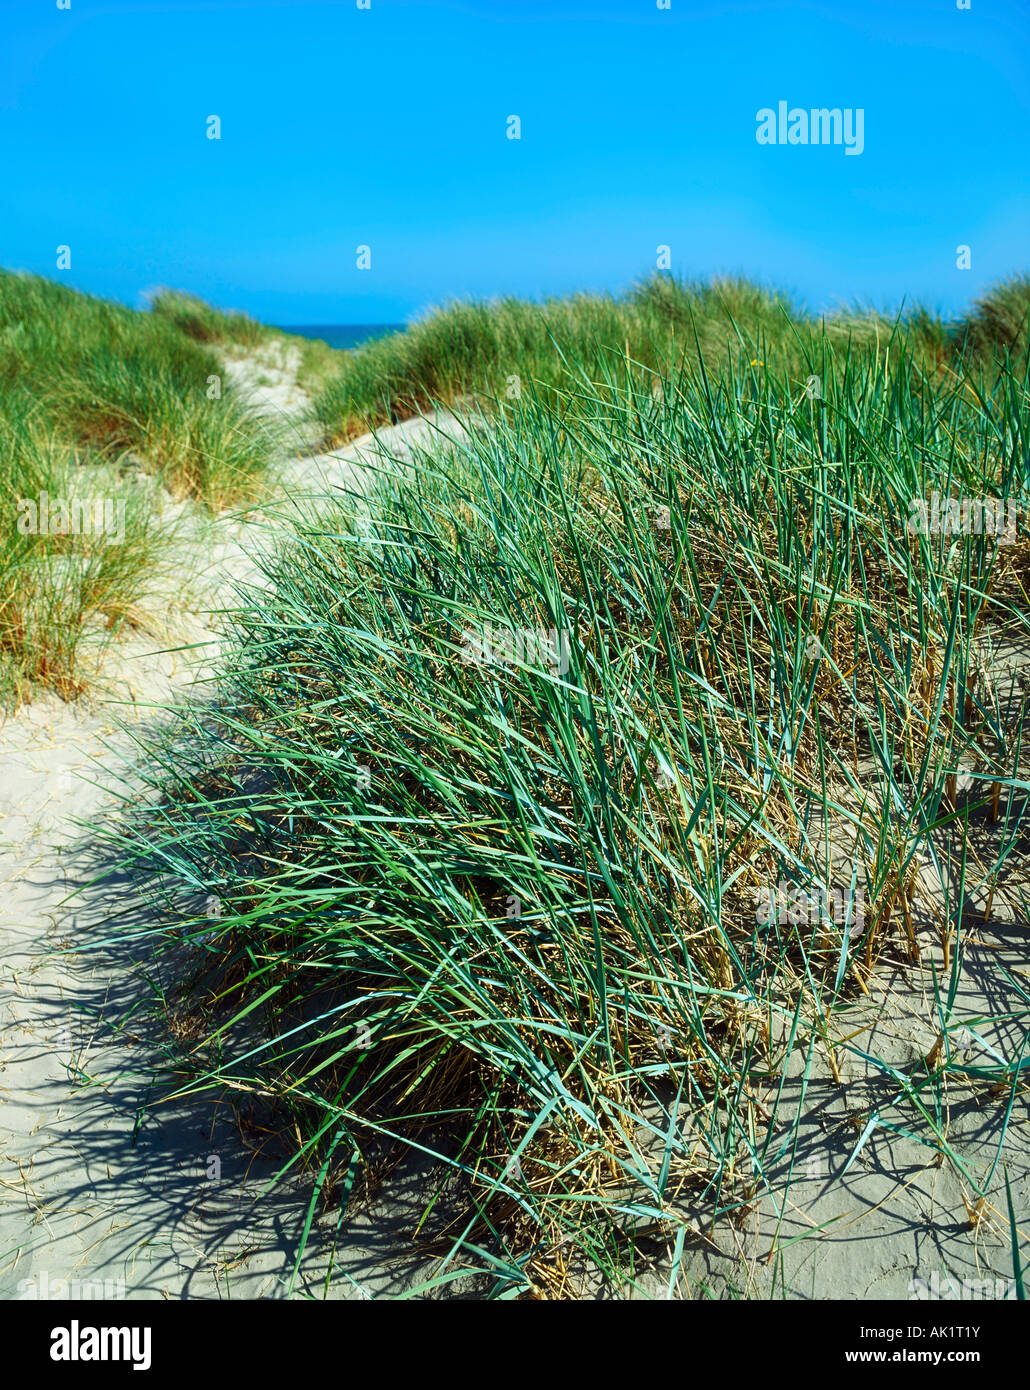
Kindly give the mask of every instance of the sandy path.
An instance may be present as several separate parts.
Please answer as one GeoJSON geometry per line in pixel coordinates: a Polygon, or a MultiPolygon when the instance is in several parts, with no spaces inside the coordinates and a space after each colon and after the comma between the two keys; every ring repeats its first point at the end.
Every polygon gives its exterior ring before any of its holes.
{"type": "MultiPolygon", "coordinates": [[[[82,891],[91,875],[88,828],[112,811],[134,756],[129,726],[150,727],[164,715],[151,704],[172,701],[208,675],[221,647],[215,610],[227,605],[233,580],[258,578],[250,553],[270,537],[268,518],[259,515],[186,530],[190,600],[168,604],[118,644],[104,661],[105,693],[72,706],[50,696],[22,709],[0,727],[0,1064],[0,1298],[128,1297],[147,1298],[284,1296],[291,1277],[310,1190],[302,1182],[264,1191],[278,1164],[262,1152],[254,1115],[225,1097],[149,1108],[162,1039],[152,1011],[159,982],[124,946],[116,954],[56,955],[112,916],[147,919],[131,888],[82,891]]],[[[329,1297],[393,1297],[424,1275],[404,1239],[417,1216],[418,1164],[400,1173],[374,1209],[350,1214],[334,1239],[335,1216],[317,1222],[295,1289],[320,1298],[331,1259],[335,1260],[329,1297]]],[[[336,454],[308,454],[285,463],[284,482],[289,497],[354,483],[378,449],[369,436],[336,454]]],[[[308,401],[294,381],[296,359],[230,362],[227,369],[261,409],[294,418],[308,401]]],[[[432,432],[426,421],[410,421],[381,433],[382,445],[396,451],[432,432]]]]}

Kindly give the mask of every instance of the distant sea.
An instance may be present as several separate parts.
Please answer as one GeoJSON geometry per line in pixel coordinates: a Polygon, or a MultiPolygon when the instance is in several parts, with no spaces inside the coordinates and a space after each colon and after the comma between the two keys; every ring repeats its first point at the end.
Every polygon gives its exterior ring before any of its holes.
{"type": "Polygon", "coordinates": [[[310,338],[321,339],[334,349],[350,349],[363,342],[374,339],[405,328],[405,324],[320,324],[318,325],[280,325],[282,331],[310,338]]]}

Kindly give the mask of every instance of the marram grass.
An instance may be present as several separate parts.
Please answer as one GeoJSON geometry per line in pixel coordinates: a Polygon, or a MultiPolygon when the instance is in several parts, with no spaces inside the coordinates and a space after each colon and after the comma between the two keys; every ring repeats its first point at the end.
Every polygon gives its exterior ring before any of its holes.
{"type": "MultiPolygon", "coordinates": [[[[880,1109],[958,1166],[935,1098],[955,1061],[947,1041],[963,951],[962,896],[993,883],[1008,848],[987,863],[963,859],[930,936],[911,917],[914,866],[942,861],[960,815],[957,770],[971,767],[975,802],[1003,820],[1028,785],[1016,714],[998,704],[985,651],[1004,636],[1026,636],[1028,535],[1021,519],[1012,538],[911,529],[912,499],[963,493],[1025,508],[1028,492],[1026,353],[956,354],[947,365],[890,331],[858,346],[852,335],[803,334],[782,366],[772,341],[640,364],[624,344],[565,357],[562,373],[466,416],[466,432],[380,474],[368,507],[336,501],[283,545],[266,591],[245,598],[218,709],[182,710],[178,731],[147,746],[156,793],[109,838],[120,865],[146,879],[162,907],[155,945],[193,941],[200,966],[186,998],[203,1036],[177,1059],[179,1088],[269,1096],[319,1197],[348,1192],[355,1172],[390,1140],[439,1155],[460,1213],[432,1230],[442,1283],[471,1266],[489,1275],[492,1296],[569,1296],[595,1271],[630,1280],[643,1232],[667,1234],[675,1286],[692,1202],[714,1220],[771,1193],[772,1137],[786,1057],[797,1048],[832,1075],[852,1047],[837,1019],[866,989],[879,961],[939,954],[942,1042],[918,1079],[895,1077],[880,1109]],[[863,917],[758,919],[756,897],[781,882],[806,891],[861,890],[863,917]]],[[[981,1078],[985,1100],[1018,1083],[1019,1060],[1002,1059],[981,1078]]]]}
{"type": "Polygon", "coordinates": [[[219,357],[163,318],[83,295],[41,278],[0,271],[0,492],[3,498],[3,545],[0,549],[0,703],[15,705],[41,687],[73,699],[86,689],[85,647],[96,648],[96,630],[113,634],[153,583],[158,566],[168,556],[170,537],[157,516],[160,490],[212,512],[256,498],[266,489],[269,466],[281,444],[281,436],[236,396],[219,357]],[[123,519],[115,534],[76,526],[39,533],[26,508],[43,493],[81,509],[94,503],[123,519]],[[150,489],[137,485],[140,473],[151,479],[150,489]]]}
{"type": "Polygon", "coordinates": [[[531,385],[537,391],[583,372],[593,379],[615,350],[654,371],[704,358],[709,372],[721,376],[742,351],[758,366],[768,359],[794,378],[817,374],[823,346],[881,361],[891,345],[903,341],[908,359],[937,379],[947,380],[971,350],[989,360],[996,354],[1025,349],[1030,298],[1030,279],[1015,276],[978,301],[968,316],[950,324],[922,306],[912,306],[897,320],[870,309],[844,309],[819,317],[807,313],[785,295],[737,278],[685,283],[666,273],[655,273],[621,296],[583,293],[538,304],[510,297],[493,302],[459,301],[429,313],[402,332],[389,334],[340,357],[338,372],[327,374],[315,398],[315,410],[330,442],[340,442],[395,419],[419,412],[431,403],[478,395],[509,400],[531,385]]]}

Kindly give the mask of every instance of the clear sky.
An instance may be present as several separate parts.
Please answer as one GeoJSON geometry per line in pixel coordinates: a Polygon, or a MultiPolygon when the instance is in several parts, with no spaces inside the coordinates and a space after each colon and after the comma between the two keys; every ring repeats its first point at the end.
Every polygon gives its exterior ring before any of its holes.
{"type": "Polygon", "coordinates": [[[1030,1],[860,0],[788,4],[640,0],[467,0],[463,3],[336,0],[74,0],[0,0],[0,264],[64,279],[78,288],[138,304],[145,289],[168,284],[282,324],[399,321],[452,296],[623,288],[655,266],[657,246],[669,245],[673,272],[687,276],[740,272],[789,289],[814,309],[857,300],[887,308],[915,298],[950,313],[998,279],[1030,265],[1030,1]],[[864,110],[864,150],[849,157],[842,146],[758,144],[756,113],[783,100],[792,106],[864,110]],[[957,246],[970,246],[971,270],[956,269],[957,246]],[[358,245],[371,247],[371,270],[356,268],[358,245]],[[521,140],[505,137],[510,115],[521,117],[521,140]],[[56,269],[59,245],[71,247],[71,268],[56,269]],[[221,140],[206,138],[210,115],[221,120],[221,140]]]}

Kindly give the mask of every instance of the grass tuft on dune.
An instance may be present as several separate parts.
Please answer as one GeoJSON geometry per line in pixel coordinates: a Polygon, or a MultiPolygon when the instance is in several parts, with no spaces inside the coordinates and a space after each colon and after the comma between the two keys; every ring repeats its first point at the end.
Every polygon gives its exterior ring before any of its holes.
{"type": "MultiPolygon", "coordinates": [[[[496,1297],[568,1295],[591,1268],[619,1281],[632,1277],[634,1230],[664,1231],[676,1282],[694,1201],[713,1218],[741,1212],[771,1188],[780,1082],[792,1051],[835,1074],[856,1042],[844,1019],[885,956],[903,968],[929,953],[944,963],[932,988],[945,1039],[965,944],[961,902],[997,882],[1009,850],[1001,834],[988,861],[955,851],[959,769],[1001,832],[1026,781],[1022,708],[1003,707],[987,656],[992,641],[1028,635],[1027,354],[970,353],[926,328],[783,322],[783,303],[743,286],[681,293],[662,281],[631,297],[636,336],[624,344],[628,309],[602,297],[531,308],[466,306],[355,353],[326,417],[352,422],[358,409],[414,407],[523,372],[521,392],[466,416],[467,431],[379,477],[366,514],[338,502],[282,546],[265,591],[243,605],[217,716],[185,710],[176,736],[147,747],[156,795],[110,840],[120,866],[148,881],[163,914],[155,945],[195,943],[199,962],[184,996],[200,1033],[175,1062],[182,1088],[271,1096],[315,1189],[346,1192],[388,1139],[440,1155],[459,1211],[434,1247],[488,1272],[496,1297]],[[937,495],[987,498],[1019,513],[1012,536],[912,527],[913,502],[937,495]],[[808,903],[836,893],[845,912],[757,912],[760,895],[785,884],[808,903]],[[946,885],[933,930],[915,928],[917,876],[929,862],[946,885]],[[646,334],[676,318],[677,337],[646,334]]],[[[887,1074],[875,1122],[911,1127],[942,1162],[955,1162],[941,1094],[958,1063],[942,1044],[916,1079],[887,1074]]],[[[1004,1107],[1021,1060],[1007,1057],[982,1075],[983,1104],[1004,1107]]]]}
{"type": "Polygon", "coordinates": [[[302,337],[268,326],[243,313],[219,310],[192,294],[165,289],[152,297],[151,308],[157,317],[172,324],[183,334],[195,341],[244,353],[262,349],[294,349],[298,355],[297,380],[306,391],[323,390],[326,381],[341,371],[345,358],[321,339],[302,337]]]}
{"type": "Polygon", "coordinates": [[[405,330],[363,345],[346,358],[316,397],[315,409],[330,442],[339,443],[397,418],[415,414],[434,403],[472,396],[509,400],[531,384],[539,388],[559,385],[571,376],[595,377],[613,350],[650,369],[704,359],[710,371],[721,376],[740,353],[795,377],[804,369],[817,374],[823,347],[876,357],[892,342],[904,341],[908,356],[923,368],[941,373],[954,370],[966,349],[983,355],[1025,345],[1025,321],[1030,301],[1030,282],[1018,276],[982,299],[970,318],[948,323],[926,309],[914,307],[898,320],[858,307],[819,317],[805,313],[788,296],[738,278],[689,283],[657,272],[623,295],[583,294],[536,303],[508,297],[495,302],[461,301],[434,311],[405,330]]]}
{"type": "Polygon", "coordinates": [[[30,393],[38,404],[40,419],[71,445],[116,461],[129,452],[176,497],[192,497],[215,511],[230,501],[247,500],[259,490],[276,441],[234,392],[217,356],[158,315],[136,312],[122,305],[86,296],[40,277],[0,272],[0,409],[7,392],[30,393]]]}
{"type": "Polygon", "coordinates": [[[34,686],[48,687],[69,698],[84,691],[79,658],[89,624],[111,631],[145,592],[168,537],[161,538],[156,493],[163,488],[176,500],[190,499],[210,513],[260,496],[279,443],[277,435],[234,391],[218,356],[163,318],[81,294],[40,277],[0,272],[0,487],[7,498],[5,540],[0,557],[0,695],[7,705],[29,697],[34,686]],[[122,520],[117,535],[78,525],[76,514],[65,526],[54,509],[49,519],[55,530],[40,534],[24,504],[39,506],[40,493],[79,505],[96,502],[122,520]],[[153,481],[150,490],[138,485],[141,473],[153,481]]]}

